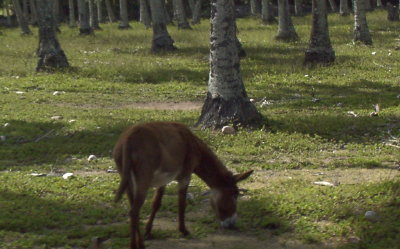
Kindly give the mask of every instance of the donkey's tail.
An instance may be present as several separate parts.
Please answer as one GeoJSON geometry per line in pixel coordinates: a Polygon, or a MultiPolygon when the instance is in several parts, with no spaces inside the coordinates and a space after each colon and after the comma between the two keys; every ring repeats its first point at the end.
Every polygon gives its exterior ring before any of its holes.
{"type": "Polygon", "coordinates": [[[123,194],[126,192],[129,187],[133,188],[135,185],[133,181],[134,181],[133,168],[131,154],[130,150],[127,147],[129,146],[123,146],[122,151],[122,168],[120,173],[121,179],[119,187],[116,193],[115,202],[117,202],[121,199],[123,194]]]}

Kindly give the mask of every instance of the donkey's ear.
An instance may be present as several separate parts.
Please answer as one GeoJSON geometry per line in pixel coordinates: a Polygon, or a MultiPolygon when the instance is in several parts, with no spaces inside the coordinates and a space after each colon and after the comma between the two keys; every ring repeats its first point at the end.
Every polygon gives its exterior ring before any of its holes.
{"type": "Polygon", "coordinates": [[[251,171],[243,172],[245,173],[235,174],[234,177],[236,182],[239,182],[248,178],[253,172],[253,170],[249,170],[251,171]]]}

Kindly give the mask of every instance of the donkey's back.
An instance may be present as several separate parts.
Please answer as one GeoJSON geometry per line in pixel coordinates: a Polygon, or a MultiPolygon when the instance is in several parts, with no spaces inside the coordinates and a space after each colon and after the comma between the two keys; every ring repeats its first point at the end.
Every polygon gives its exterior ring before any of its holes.
{"type": "Polygon", "coordinates": [[[122,179],[119,191],[116,198],[119,199],[128,186],[128,182],[132,180],[132,175],[136,178],[140,178],[150,185],[145,187],[159,187],[165,185],[171,181],[189,177],[200,158],[200,147],[199,139],[187,127],[182,124],[170,122],[153,122],[149,123],[145,123],[133,126],[127,129],[120,137],[114,149],[113,156],[122,179]]]}

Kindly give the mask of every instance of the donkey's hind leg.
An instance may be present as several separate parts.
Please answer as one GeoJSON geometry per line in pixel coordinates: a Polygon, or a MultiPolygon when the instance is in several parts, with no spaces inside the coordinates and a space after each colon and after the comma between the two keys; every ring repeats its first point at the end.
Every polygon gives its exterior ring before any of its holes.
{"type": "Polygon", "coordinates": [[[161,186],[163,187],[158,188],[154,196],[153,202],[152,205],[152,210],[148,221],[146,226],[145,235],[145,239],[152,239],[152,237],[151,232],[153,223],[155,216],[159,209],[161,205],[161,201],[165,191],[165,186],[161,186]]]}

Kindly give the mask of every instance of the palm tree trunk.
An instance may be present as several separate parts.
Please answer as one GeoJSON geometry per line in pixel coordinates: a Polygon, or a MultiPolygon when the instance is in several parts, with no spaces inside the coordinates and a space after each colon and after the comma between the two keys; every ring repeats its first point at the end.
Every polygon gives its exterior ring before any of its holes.
{"type": "Polygon", "coordinates": [[[120,29],[129,29],[133,28],[129,25],[128,15],[127,0],[119,0],[120,6],[120,23],[118,27],[120,29]]]}
{"type": "Polygon", "coordinates": [[[12,25],[11,13],[10,7],[7,3],[5,6],[6,18],[8,28],[9,27],[13,26],[12,25]]]}
{"type": "Polygon", "coordinates": [[[203,0],[196,0],[196,1],[193,12],[192,17],[192,23],[193,25],[198,24],[200,23],[201,15],[201,11],[203,0]]]}
{"type": "Polygon", "coordinates": [[[260,0],[250,0],[250,6],[251,14],[254,15],[259,15],[261,12],[261,4],[260,0]]]}
{"type": "Polygon", "coordinates": [[[54,13],[53,3],[49,0],[42,0],[38,2],[38,15],[39,37],[38,61],[36,71],[47,71],[61,68],[70,67],[66,57],[64,52],[61,48],[56,36],[56,27],[54,17],[53,15],[54,13]]]}
{"type": "Polygon", "coordinates": [[[95,30],[101,30],[99,23],[97,9],[95,5],[95,0],[88,0],[89,12],[89,19],[90,27],[95,30]]]}
{"type": "Polygon", "coordinates": [[[23,35],[31,35],[32,33],[30,29],[22,11],[20,1],[18,0],[13,0],[13,4],[15,13],[17,17],[17,19],[23,35]]]}
{"type": "Polygon", "coordinates": [[[211,7],[210,68],[207,97],[202,109],[201,115],[196,125],[205,128],[218,128],[228,124],[247,126],[261,125],[262,118],[253,104],[249,101],[242,79],[240,69],[240,60],[238,54],[233,0],[211,0],[211,7]]]}
{"type": "Polygon", "coordinates": [[[111,4],[110,0],[105,0],[105,1],[107,12],[108,17],[110,22],[112,23],[116,22],[116,18],[111,4]]]}
{"type": "Polygon", "coordinates": [[[191,17],[193,17],[193,13],[195,8],[195,1],[193,0],[187,0],[190,10],[191,14],[191,17]]]}
{"type": "Polygon", "coordinates": [[[29,20],[30,19],[29,15],[28,4],[28,0],[22,0],[23,12],[23,13],[25,20],[29,20]]]}
{"type": "Polygon", "coordinates": [[[89,22],[89,15],[87,3],[85,0],[78,0],[78,10],[80,26],[80,34],[82,35],[86,35],[91,34],[93,33],[93,29],[90,27],[89,22]]]}
{"type": "Polygon", "coordinates": [[[387,19],[390,21],[399,21],[399,8],[398,3],[395,5],[390,2],[387,2],[387,10],[388,14],[387,19]]]}
{"type": "Polygon", "coordinates": [[[303,5],[303,0],[296,0],[294,1],[295,7],[295,15],[298,16],[303,16],[304,14],[303,8],[302,3],[303,5]]]}
{"type": "Polygon", "coordinates": [[[367,45],[372,45],[372,41],[368,27],[367,22],[366,16],[365,1],[368,1],[366,0],[354,0],[354,25],[353,38],[354,42],[359,41],[367,45]]]}
{"type": "Polygon", "coordinates": [[[183,0],[172,0],[174,12],[175,17],[178,23],[178,29],[192,29],[188,21],[186,16],[186,12],[184,7],[183,0]]]}
{"type": "Polygon", "coordinates": [[[140,0],[140,22],[142,22],[145,26],[146,28],[150,28],[151,26],[151,18],[149,9],[149,5],[147,0],[140,0]]]}
{"type": "Polygon", "coordinates": [[[289,4],[288,0],[278,0],[279,23],[278,28],[278,33],[276,37],[274,37],[278,40],[287,41],[291,41],[298,40],[298,36],[293,25],[289,10],[289,4]]]}
{"type": "Polygon", "coordinates": [[[373,9],[371,3],[371,1],[369,0],[365,0],[364,6],[366,7],[364,7],[366,11],[369,11],[373,9]]]}
{"type": "Polygon", "coordinates": [[[61,31],[59,29],[60,13],[60,9],[59,0],[54,0],[53,3],[53,13],[54,17],[55,25],[57,31],[61,31]]]}
{"type": "Polygon", "coordinates": [[[176,50],[176,47],[173,45],[174,41],[169,34],[166,26],[165,9],[165,0],[151,0],[149,2],[152,19],[153,37],[152,42],[152,46],[151,50],[154,52],[167,51],[176,50]]]}
{"type": "Polygon", "coordinates": [[[309,46],[305,53],[305,63],[316,63],[325,64],[333,62],[335,59],[335,53],[331,45],[329,34],[328,25],[327,15],[326,0],[312,0],[312,25],[309,46]]]}
{"type": "Polygon", "coordinates": [[[103,8],[103,0],[96,0],[97,14],[99,24],[100,23],[104,23],[103,8]]]}
{"type": "Polygon", "coordinates": [[[35,0],[29,0],[29,5],[31,13],[31,19],[30,21],[32,25],[36,25],[37,23],[38,17],[36,5],[35,0]]]}
{"type": "Polygon", "coordinates": [[[349,7],[348,0],[340,0],[339,14],[342,16],[346,16],[349,15],[349,7]]]}
{"type": "Polygon", "coordinates": [[[277,21],[274,16],[272,12],[272,4],[271,0],[262,0],[261,17],[263,23],[265,24],[269,24],[276,23],[277,21]]]}
{"type": "Polygon", "coordinates": [[[77,26],[76,23],[75,15],[75,11],[74,0],[69,0],[69,27],[73,28],[77,26]]]}
{"type": "Polygon", "coordinates": [[[337,6],[335,0],[329,0],[329,2],[332,12],[337,12],[337,6]]]}

